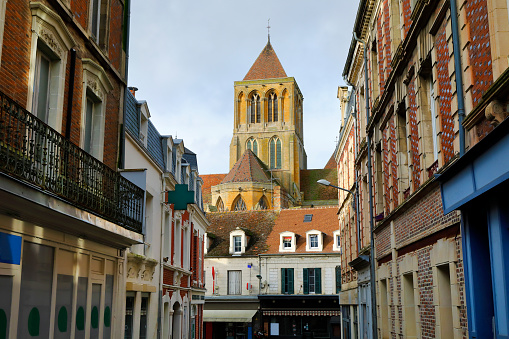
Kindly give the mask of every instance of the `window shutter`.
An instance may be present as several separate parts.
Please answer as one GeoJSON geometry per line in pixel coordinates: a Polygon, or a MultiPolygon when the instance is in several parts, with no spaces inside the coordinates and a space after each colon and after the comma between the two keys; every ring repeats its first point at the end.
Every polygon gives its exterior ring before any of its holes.
{"type": "Polygon", "coordinates": [[[286,270],[285,268],[281,268],[281,294],[285,294],[286,289],[285,286],[285,276],[286,270]]]}
{"type": "Polygon", "coordinates": [[[288,293],[290,294],[294,294],[294,270],[293,268],[289,268],[288,271],[288,293]]]}
{"type": "Polygon", "coordinates": [[[321,268],[316,268],[314,269],[315,277],[315,292],[316,294],[320,294],[322,293],[321,288],[321,268]]]}
{"type": "Polygon", "coordinates": [[[336,276],[336,293],[339,293],[341,290],[341,273],[340,266],[336,266],[335,270],[336,276]]]}
{"type": "Polygon", "coordinates": [[[305,268],[303,270],[303,290],[304,294],[309,294],[309,284],[308,280],[309,276],[308,270],[309,269],[305,268]]]}

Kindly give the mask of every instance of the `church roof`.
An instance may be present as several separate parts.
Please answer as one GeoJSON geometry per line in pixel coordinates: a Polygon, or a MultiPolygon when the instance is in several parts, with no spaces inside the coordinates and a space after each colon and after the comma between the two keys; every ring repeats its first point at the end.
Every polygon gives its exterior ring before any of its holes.
{"type": "Polygon", "coordinates": [[[287,76],[274,50],[271,45],[269,40],[267,44],[258,57],[246,75],[243,80],[255,80],[277,78],[283,78],[287,76]]]}
{"type": "Polygon", "coordinates": [[[251,150],[247,149],[239,160],[235,164],[230,171],[222,181],[221,183],[240,182],[269,182],[270,180],[264,170],[261,162],[251,150]]]}

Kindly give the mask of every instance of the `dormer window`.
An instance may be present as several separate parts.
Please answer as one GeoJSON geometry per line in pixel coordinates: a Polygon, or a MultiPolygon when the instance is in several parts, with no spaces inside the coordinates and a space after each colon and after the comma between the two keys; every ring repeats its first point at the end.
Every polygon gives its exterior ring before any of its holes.
{"type": "Polygon", "coordinates": [[[323,249],[323,234],[321,231],[315,230],[311,230],[307,232],[306,233],[306,251],[322,251],[323,249]]]}
{"type": "Polygon", "coordinates": [[[241,236],[235,236],[233,237],[234,247],[234,253],[240,253],[242,252],[242,248],[241,243],[242,245],[242,240],[241,236]]]}
{"type": "Polygon", "coordinates": [[[318,235],[314,234],[309,236],[310,244],[311,245],[309,245],[311,249],[318,249],[318,235]]]}
{"type": "Polygon", "coordinates": [[[292,232],[286,231],[288,232],[284,232],[280,233],[280,242],[279,251],[282,252],[295,252],[296,246],[296,239],[298,235],[292,232]]]}
{"type": "Polygon", "coordinates": [[[333,248],[334,251],[341,251],[340,233],[340,232],[341,231],[337,230],[333,232],[334,241],[333,248]]]}
{"type": "Polygon", "coordinates": [[[230,233],[230,245],[229,252],[230,254],[237,255],[244,254],[246,250],[249,240],[249,236],[247,236],[244,230],[239,228],[237,228],[237,229],[231,232],[230,233]]]}

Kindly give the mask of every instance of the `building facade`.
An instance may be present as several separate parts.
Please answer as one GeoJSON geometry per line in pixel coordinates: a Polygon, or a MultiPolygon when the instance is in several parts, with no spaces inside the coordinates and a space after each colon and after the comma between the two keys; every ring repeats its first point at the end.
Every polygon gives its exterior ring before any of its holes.
{"type": "Polygon", "coordinates": [[[125,59],[128,27],[127,14],[129,1],[56,1],[0,1],[0,196],[0,282],[2,290],[0,298],[0,338],[86,338],[114,338],[122,336],[125,299],[125,271],[127,263],[126,249],[145,240],[142,233],[144,197],[143,190],[117,172],[117,163],[122,160],[119,148],[119,128],[122,118],[126,76],[125,59]]]}
{"type": "Polygon", "coordinates": [[[203,242],[208,223],[203,212],[201,194],[201,181],[198,171],[196,154],[185,147],[183,140],[161,135],[150,120],[150,112],[146,101],[138,101],[135,97],[135,88],[131,88],[126,101],[125,130],[125,168],[122,173],[145,190],[145,218],[143,226],[144,243],[133,246],[129,249],[127,257],[126,309],[124,338],[202,338],[202,319],[205,290],[203,272],[203,242]],[[181,189],[188,194],[178,194],[181,189]]]}

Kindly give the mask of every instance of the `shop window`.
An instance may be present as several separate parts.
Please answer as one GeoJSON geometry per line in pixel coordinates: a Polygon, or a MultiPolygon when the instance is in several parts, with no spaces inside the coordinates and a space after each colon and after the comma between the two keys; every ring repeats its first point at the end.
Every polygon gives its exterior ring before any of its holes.
{"type": "Polygon", "coordinates": [[[321,294],[321,268],[303,268],[303,286],[304,294],[321,294]]]}
{"type": "Polygon", "coordinates": [[[294,294],[294,269],[292,268],[282,268],[281,271],[281,293],[284,294],[294,294]]]}
{"type": "Polygon", "coordinates": [[[227,291],[228,295],[240,295],[241,293],[242,275],[242,271],[238,270],[229,270],[228,273],[228,286],[227,291]]]}

